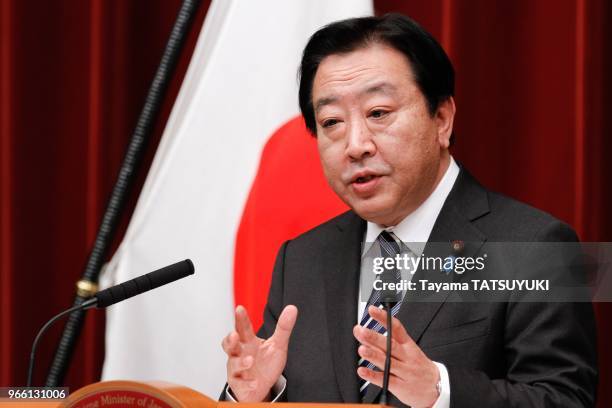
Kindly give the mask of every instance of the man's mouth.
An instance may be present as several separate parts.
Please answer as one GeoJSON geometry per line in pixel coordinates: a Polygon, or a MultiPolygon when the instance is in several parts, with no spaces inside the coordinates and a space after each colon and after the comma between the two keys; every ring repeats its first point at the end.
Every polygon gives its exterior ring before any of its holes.
{"type": "Polygon", "coordinates": [[[382,176],[374,174],[366,174],[355,177],[351,183],[352,190],[356,195],[364,198],[376,193],[378,190],[379,181],[381,180],[382,176]]]}
{"type": "Polygon", "coordinates": [[[355,183],[361,184],[369,182],[369,181],[378,176],[374,175],[366,175],[368,176],[358,177],[355,181],[355,183]]]}
{"type": "Polygon", "coordinates": [[[351,184],[361,184],[366,183],[376,178],[381,177],[373,171],[364,169],[364,170],[355,173],[351,176],[350,181],[351,184]]]}

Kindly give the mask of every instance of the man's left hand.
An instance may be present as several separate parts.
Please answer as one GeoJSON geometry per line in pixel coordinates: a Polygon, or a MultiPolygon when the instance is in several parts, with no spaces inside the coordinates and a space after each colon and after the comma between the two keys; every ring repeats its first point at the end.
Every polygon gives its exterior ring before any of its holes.
{"type": "MultiPolygon", "coordinates": [[[[432,407],[439,395],[436,386],[440,378],[437,366],[428,358],[407,333],[400,321],[394,317],[392,321],[392,353],[389,380],[389,391],[405,404],[414,407],[432,407]]],[[[384,368],[386,348],[386,337],[372,330],[356,325],[353,330],[354,336],[361,344],[358,349],[359,355],[381,369],[384,368]]],[[[383,379],[383,372],[369,369],[365,367],[358,367],[357,374],[362,378],[377,386],[382,387],[383,379]]],[[[370,316],[386,328],[387,312],[371,305],[368,309],[370,316]]]]}

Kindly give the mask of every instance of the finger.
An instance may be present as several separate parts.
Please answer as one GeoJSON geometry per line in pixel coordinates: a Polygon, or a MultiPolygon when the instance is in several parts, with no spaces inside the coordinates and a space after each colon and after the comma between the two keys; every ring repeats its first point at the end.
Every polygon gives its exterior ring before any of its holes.
{"type": "MultiPolygon", "coordinates": [[[[361,345],[358,349],[358,354],[364,359],[368,361],[373,364],[380,369],[383,370],[385,365],[386,357],[385,353],[381,350],[372,348],[367,346],[361,345]]],[[[401,361],[396,358],[392,357],[390,367],[390,373],[395,375],[401,378],[407,377],[408,373],[406,365],[401,361]]]]}
{"type": "Polygon", "coordinates": [[[232,373],[228,374],[228,378],[231,378],[235,380],[244,381],[242,382],[252,381],[256,380],[256,376],[253,372],[253,370],[246,369],[248,370],[242,370],[232,373]]]}
{"type": "Polygon", "coordinates": [[[230,375],[236,376],[242,372],[249,369],[252,365],[254,360],[252,356],[245,356],[243,357],[232,357],[228,359],[227,365],[230,375]]]}
{"type": "Polygon", "coordinates": [[[242,391],[248,391],[255,390],[258,384],[257,380],[251,379],[247,379],[240,375],[239,375],[228,378],[228,383],[231,389],[234,394],[239,393],[242,391]]]}
{"type": "MultiPolygon", "coordinates": [[[[392,320],[392,338],[402,344],[407,343],[416,344],[409,335],[402,324],[397,318],[393,317],[392,320]]],[[[379,322],[387,330],[387,311],[370,305],[368,312],[372,318],[379,322]]]]}
{"type": "Polygon", "coordinates": [[[278,320],[276,328],[274,333],[272,337],[279,348],[283,349],[287,349],[290,336],[296,322],[298,310],[294,305],[287,305],[283,310],[278,320]]]}
{"type": "MultiPolygon", "coordinates": [[[[360,377],[366,381],[368,381],[372,384],[382,388],[384,375],[382,371],[375,371],[371,369],[364,367],[358,367],[357,373],[360,377]]],[[[389,391],[395,395],[397,395],[397,392],[400,388],[401,380],[393,375],[389,375],[389,391]]]]}
{"type": "Polygon", "coordinates": [[[243,306],[240,305],[236,307],[235,316],[235,329],[239,336],[240,341],[245,342],[249,342],[255,338],[255,333],[254,333],[250,319],[246,310],[243,306]]]}
{"type": "Polygon", "coordinates": [[[364,367],[358,367],[357,372],[358,376],[365,380],[370,382],[370,383],[382,388],[383,380],[383,371],[375,371],[371,369],[364,367]]]}
{"type": "Polygon", "coordinates": [[[236,356],[240,354],[241,349],[237,332],[233,331],[227,336],[223,339],[222,343],[222,347],[228,356],[236,356]]]}
{"type": "MultiPolygon", "coordinates": [[[[373,330],[368,329],[359,325],[355,325],[353,330],[354,336],[361,344],[380,350],[383,354],[386,353],[387,345],[386,346],[387,337],[373,330]]],[[[409,357],[406,349],[406,345],[400,344],[395,340],[391,339],[391,355],[401,361],[407,361],[409,357]]]]}
{"type": "Polygon", "coordinates": [[[383,335],[373,330],[364,327],[359,325],[355,325],[353,329],[353,333],[355,338],[361,343],[369,346],[378,348],[384,351],[386,350],[386,336],[383,335]]]}

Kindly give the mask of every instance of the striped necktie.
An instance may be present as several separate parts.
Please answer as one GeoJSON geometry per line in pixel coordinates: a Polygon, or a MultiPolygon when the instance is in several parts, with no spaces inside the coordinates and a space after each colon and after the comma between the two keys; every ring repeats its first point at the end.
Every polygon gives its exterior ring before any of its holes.
{"type": "MultiPolygon", "coordinates": [[[[386,334],[386,330],[382,325],[372,318],[368,312],[368,308],[371,304],[379,308],[383,307],[380,299],[383,291],[373,289],[361,319],[360,325],[384,335],[386,334]]],[[[400,253],[400,246],[391,233],[384,231],[378,236],[377,241],[380,247],[381,257],[386,258],[393,258],[400,253]]],[[[365,396],[370,382],[360,379],[360,394],[362,401],[365,396]]],[[[362,358],[358,362],[359,367],[365,367],[372,369],[379,370],[370,362],[362,358]]],[[[398,283],[401,279],[401,271],[394,267],[394,279],[398,283]]],[[[401,305],[401,301],[392,306],[392,315],[395,316],[399,310],[401,305]]],[[[393,271],[387,271],[392,273],[393,271]]]]}

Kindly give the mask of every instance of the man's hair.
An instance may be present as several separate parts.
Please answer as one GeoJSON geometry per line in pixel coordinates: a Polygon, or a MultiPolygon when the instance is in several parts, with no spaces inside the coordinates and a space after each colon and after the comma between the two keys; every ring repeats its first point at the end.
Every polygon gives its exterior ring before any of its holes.
{"type": "Polygon", "coordinates": [[[431,116],[435,114],[440,103],[454,95],[454,69],[444,50],[434,38],[413,20],[400,14],[393,13],[378,17],[365,17],[348,19],[332,23],[320,29],[311,36],[304,50],[299,71],[299,105],[307,127],[312,134],[316,136],[316,125],[312,97],[312,86],[318,68],[323,59],[330,55],[345,54],[373,44],[381,44],[389,46],[405,55],[413,72],[415,82],[427,100],[428,109],[431,116]]]}

